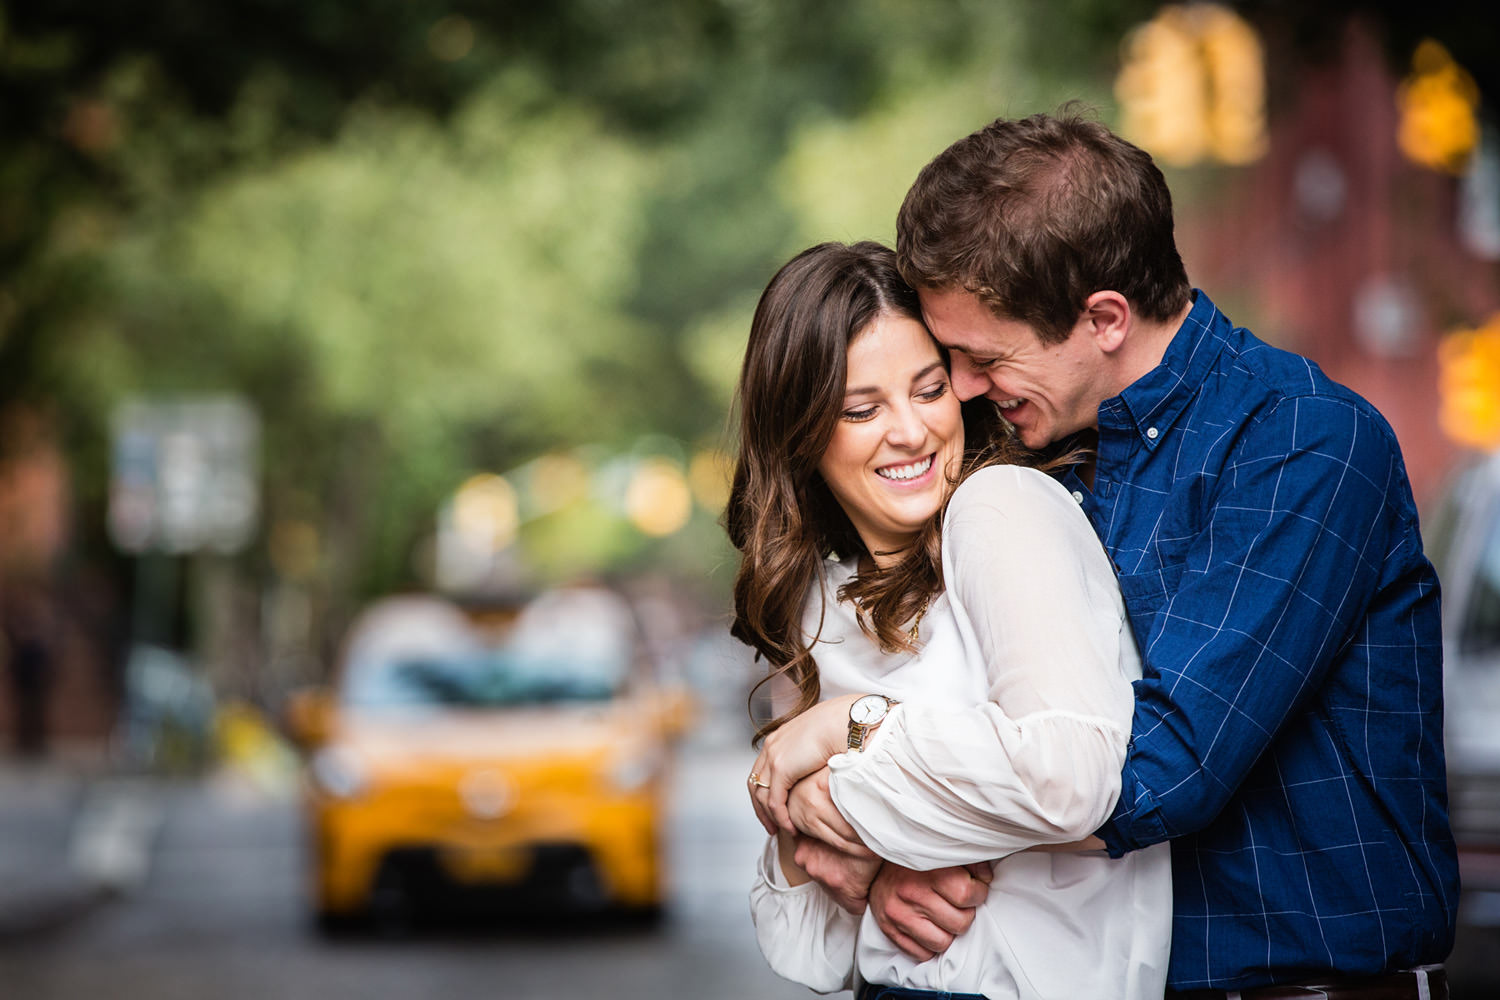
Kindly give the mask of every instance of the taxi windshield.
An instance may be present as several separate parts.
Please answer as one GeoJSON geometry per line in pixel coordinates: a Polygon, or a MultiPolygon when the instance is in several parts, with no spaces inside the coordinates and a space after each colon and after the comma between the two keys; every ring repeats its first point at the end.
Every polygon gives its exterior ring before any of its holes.
{"type": "Polygon", "coordinates": [[[499,636],[488,634],[452,616],[445,619],[423,616],[388,623],[357,646],[347,665],[340,699],[347,707],[365,710],[419,710],[425,708],[484,708],[606,701],[618,696],[627,682],[635,653],[633,622],[615,598],[595,592],[575,591],[545,595],[527,606],[509,629],[499,636]]]}
{"type": "Polygon", "coordinates": [[[493,650],[475,655],[401,658],[364,666],[346,690],[345,704],[365,708],[435,706],[479,708],[559,702],[608,700],[616,694],[625,673],[620,662],[527,656],[512,650],[493,650]]]}

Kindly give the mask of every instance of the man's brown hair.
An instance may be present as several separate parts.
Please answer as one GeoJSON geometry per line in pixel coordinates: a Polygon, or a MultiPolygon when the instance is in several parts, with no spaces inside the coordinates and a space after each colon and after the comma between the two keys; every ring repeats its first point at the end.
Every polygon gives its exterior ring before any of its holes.
{"type": "Polygon", "coordinates": [[[1029,323],[1045,343],[1066,340],[1091,294],[1105,289],[1122,293],[1141,316],[1154,321],[1168,321],[1188,303],[1191,289],[1174,240],[1171,198],[1164,177],[1147,153],[1094,122],[1070,112],[1058,117],[1041,114],[1018,120],[999,119],[950,146],[922,170],[900,209],[897,226],[897,262],[904,279],[916,288],[969,290],[1000,316],[1029,323]]]}

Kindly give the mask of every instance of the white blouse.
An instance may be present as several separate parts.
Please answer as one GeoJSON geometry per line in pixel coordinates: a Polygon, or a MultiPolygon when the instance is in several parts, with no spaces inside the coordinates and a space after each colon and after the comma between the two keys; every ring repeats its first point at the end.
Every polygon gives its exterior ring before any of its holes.
{"type": "Polygon", "coordinates": [[[853,560],[828,564],[804,611],[825,698],[874,691],[900,700],[861,752],[832,757],[831,791],[838,808],[874,852],[895,863],[920,870],[994,859],[994,881],[970,928],[944,953],[920,964],[902,953],[879,929],[872,914],[848,915],[814,882],[789,888],[769,837],[750,895],[760,949],[776,973],[823,993],[852,988],[862,981],[1005,998],[1162,997],[1171,926],[1170,846],[1163,843],[1113,861],[1102,853],[1014,853],[1038,844],[1072,842],[1094,833],[1117,799],[1140,664],[1111,563],[1078,505],[1056,480],[1029,468],[997,466],[977,471],[956,490],[945,517],[943,551],[945,589],[922,619],[918,654],[885,654],[860,630],[854,610],[835,595],[856,569],[853,560]]]}

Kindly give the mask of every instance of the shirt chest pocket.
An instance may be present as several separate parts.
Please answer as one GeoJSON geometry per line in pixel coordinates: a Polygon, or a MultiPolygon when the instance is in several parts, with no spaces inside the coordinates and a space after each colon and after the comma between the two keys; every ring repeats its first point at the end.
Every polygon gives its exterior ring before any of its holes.
{"type": "Polygon", "coordinates": [[[1155,570],[1119,576],[1121,592],[1137,645],[1142,651],[1146,648],[1154,632],[1158,617],[1175,593],[1185,570],[1185,564],[1179,563],[1155,570]]]}

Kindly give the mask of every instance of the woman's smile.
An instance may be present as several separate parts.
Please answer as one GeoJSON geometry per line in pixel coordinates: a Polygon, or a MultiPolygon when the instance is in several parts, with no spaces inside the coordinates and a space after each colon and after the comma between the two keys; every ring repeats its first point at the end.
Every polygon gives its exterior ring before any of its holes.
{"type": "Polygon", "coordinates": [[[911,485],[924,485],[928,473],[933,469],[936,453],[931,453],[917,461],[877,468],[875,473],[884,479],[911,485]]]}

